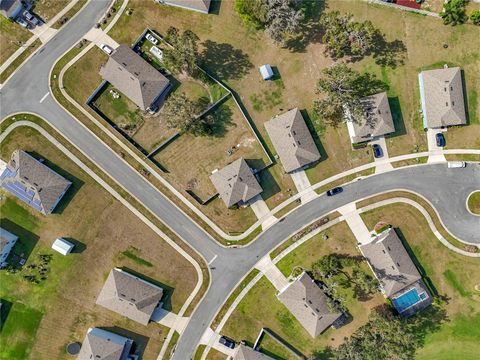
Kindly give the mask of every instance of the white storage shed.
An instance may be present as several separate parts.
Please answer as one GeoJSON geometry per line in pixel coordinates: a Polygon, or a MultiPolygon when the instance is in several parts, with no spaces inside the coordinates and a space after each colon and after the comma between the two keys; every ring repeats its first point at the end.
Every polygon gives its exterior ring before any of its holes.
{"type": "Polygon", "coordinates": [[[264,80],[268,80],[272,78],[274,75],[273,69],[272,68],[269,64],[265,64],[260,67],[260,72],[264,80]]]}
{"type": "Polygon", "coordinates": [[[58,238],[53,242],[52,247],[54,250],[65,256],[70,253],[73,249],[74,248],[74,244],[70,243],[70,242],[62,238],[58,238]]]}

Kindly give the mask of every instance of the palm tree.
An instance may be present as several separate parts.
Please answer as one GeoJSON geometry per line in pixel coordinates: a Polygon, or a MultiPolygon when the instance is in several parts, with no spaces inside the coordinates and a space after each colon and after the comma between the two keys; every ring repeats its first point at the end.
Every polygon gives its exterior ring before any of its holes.
{"type": "Polygon", "coordinates": [[[466,2],[465,0],[448,0],[444,5],[443,11],[440,14],[443,20],[444,24],[448,24],[455,25],[464,23],[466,20],[465,6],[466,2]]]}

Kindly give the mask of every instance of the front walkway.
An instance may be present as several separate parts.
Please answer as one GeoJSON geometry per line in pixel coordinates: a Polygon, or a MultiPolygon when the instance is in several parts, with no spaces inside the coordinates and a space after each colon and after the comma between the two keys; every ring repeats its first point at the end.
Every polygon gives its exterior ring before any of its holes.
{"type": "Polygon", "coordinates": [[[302,193],[301,200],[302,204],[306,203],[316,198],[318,195],[312,188],[309,180],[304,170],[298,170],[291,173],[290,174],[295,185],[297,189],[298,193],[302,193]]]}
{"type": "Polygon", "coordinates": [[[359,214],[359,212],[356,208],[356,204],[354,202],[337,209],[343,216],[349,227],[356,238],[359,245],[362,245],[370,243],[372,239],[371,234],[359,214]]]}
{"type": "Polygon", "coordinates": [[[258,219],[262,221],[261,225],[263,230],[265,230],[277,222],[279,220],[271,214],[270,210],[261,196],[261,193],[250,200],[249,201],[250,206],[253,211],[258,219]]]}
{"type": "Polygon", "coordinates": [[[88,40],[95,44],[96,46],[100,48],[104,43],[113,49],[115,49],[119,46],[118,42],[117,42],[113,39],[105,32],[100,28],[92,28],[89,32],[84,35],[84,39],[88,40]]]}
{"type": "Polygon", "coordinates": [[[448,131],[445,129],[428,129],[427,132],[428,152],[429,150],[430,155],[429,155],[427,163],[434,163],[445,162],[447,161],[443,153],[442,154],[443,149],[442,147],[438,147],[436,144],[436,139],[435,137],[437,133],[442,133],[448,131]]]}
{"type": "Polygon", "coordinates": [[[278,291],[282,290],[288,286],[288,282],[287,278],[283,275],[276,265],[271,260],[268,254],[262,258],[255,266],[255,268],[261,271],[278,291]]]}
{"type": "Polygon", "coordinates": [[[394,169],[390,162],[386,141],[384,136],[380,136],[369,142],[370,145],[377,144],[381,147],[383,155],[381,158],[375,158],[374,156],[374,161],[376,166],[375,168],[375,172],[376,174],[392,170],[394,169]]]}

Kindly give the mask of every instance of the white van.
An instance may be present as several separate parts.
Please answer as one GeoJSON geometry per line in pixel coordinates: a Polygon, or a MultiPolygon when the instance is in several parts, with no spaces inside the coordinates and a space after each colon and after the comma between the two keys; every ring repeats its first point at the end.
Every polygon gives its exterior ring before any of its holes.
{"type": "Polygon", "coordinates": [[[466,162],[462,161],[449,161],[447,164],[448,168],[462,168],[466,167],[466,162]]]}

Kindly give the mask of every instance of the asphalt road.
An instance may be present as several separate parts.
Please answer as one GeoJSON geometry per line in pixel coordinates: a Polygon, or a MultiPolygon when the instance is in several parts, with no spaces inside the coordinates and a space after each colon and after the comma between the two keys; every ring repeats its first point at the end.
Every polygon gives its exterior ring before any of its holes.
{"type": "Polygon", "coordinates": [[[480,165],[473,165],[460,169],[449,169],[444,165],[427,165],[409,169],[402,169],[360,180],[347,186],[342,194],[330,198],[322,196],[299,208],[282,221],[269,228],[252,244],[244,248],[228,249],[220,246],[203,230],[109,149],[100,142],[54,101],[51,95],[40,101],[49,91],[49,72],[56,60],[96,23],[108,6],[108,1],[96,1],[89,2],[87,7],[26,63],[2,88],[0,100],[0,118],[4,118],[10,114],[23,111],[38,113],[57,128],[68,140],[92,159],[123,187],[135,196],[151,211],[203,256],[208,261],[217,255],[212,265],[215,269],[211,273],[212,282],[204,300],[199,305],[178,344],[174,359],[185,360],[191,357],[201,336],[217,311],[235,285],[254,265],[258,260],[272,250],[276,245],[296,231],[320,216],[350,202],[380,192],[399,188],[414,191],[426,197],[436,208],[443,222],[454,235],[468,242],[480,243],[480,220],[466,211],[465,200],[469,193],[475,189],[480,189],[480,165]]]}

